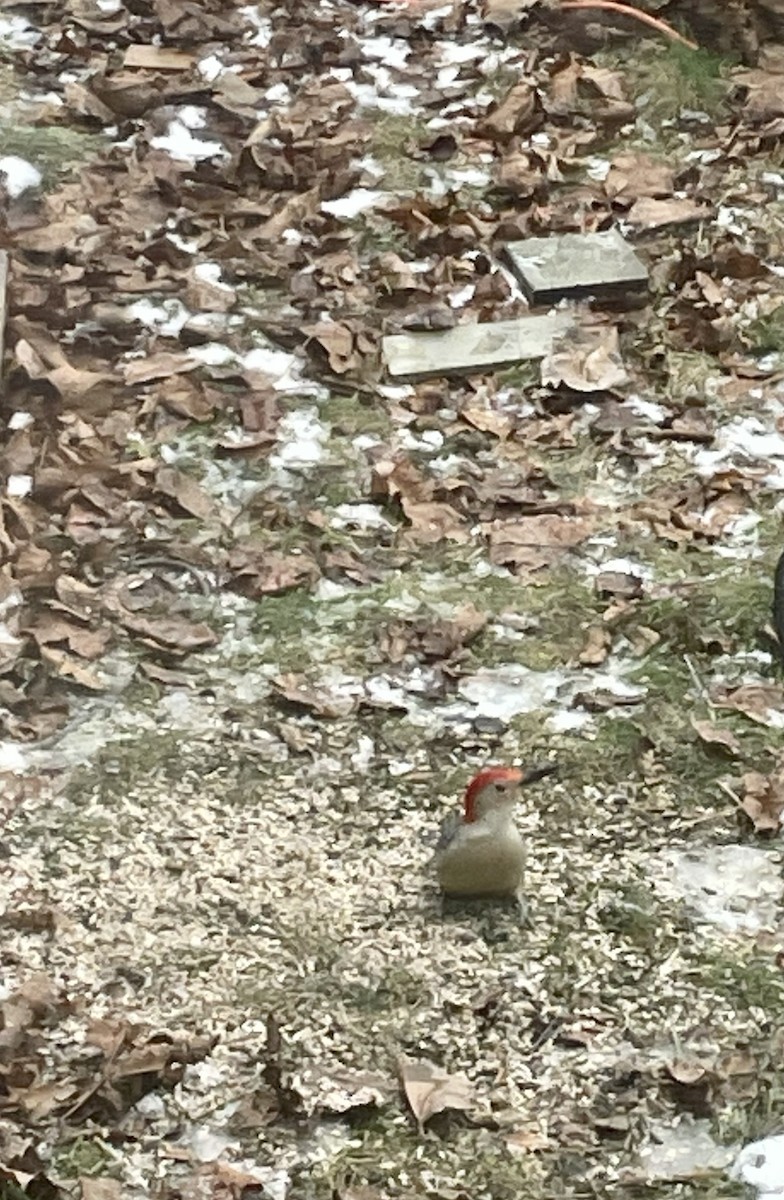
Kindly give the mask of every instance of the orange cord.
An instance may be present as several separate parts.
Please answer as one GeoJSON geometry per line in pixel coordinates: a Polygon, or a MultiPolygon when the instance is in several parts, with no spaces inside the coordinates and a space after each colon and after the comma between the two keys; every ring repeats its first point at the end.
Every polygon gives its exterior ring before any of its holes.
{"type": "Polygon", "coordinates": [[[642,22],[693,50],[698,50],[699,46],[682,35],[666,22],[649,14],[617,0],[561,0],[560,9],[602,9],[625,14],[642,22]]]}

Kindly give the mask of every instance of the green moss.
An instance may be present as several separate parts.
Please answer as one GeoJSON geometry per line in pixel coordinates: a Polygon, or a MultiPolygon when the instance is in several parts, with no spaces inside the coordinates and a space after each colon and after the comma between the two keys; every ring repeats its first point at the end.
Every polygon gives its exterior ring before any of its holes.
{"type": "Polygon", "coordinates": [[[38,168],[42,173],[44,186],[53,184],[57,178],[79,164],[95,157],[105,143],[102,137],[79,130],[57,126],[33,126],[5,121],[0,123],[0,146],[4,155],[17,155],[24,158],[38,168]]]}
{"type": "Polygon", "coordinates": [[[640,883],[628,883],[619,887],[614,897],[600,909],[599,916],[604,928],[623,936],[636,945],[652,948],[658,940],[663,923],[661,910],[652,892],[640,883]]]}
{"type": "Polygon", "coordinates": [[[746,947],[740,944],[735,952],[721,951],[709,952],[702,956],[687,973],[698,975],[702,986],[738,1008],[757,1008],[770,1012],[780,1012],[784,1003],[784,979],[780,968],[775,964],[772,953],[763,957],[754,946],[746,947]]]}
{"type": "Polygon", "coordinates": [[[644,40],[630,53],[625,46],[621,58],[618,52],[599,55],[600,59],[621,69],[628,86],[633,88],[639,111],[651,125],[676,119],[683,110],[701,111],[713,116],[718,115],[729,90],[729,83],[724,77],[732,63],[706,50],[693,50],[674,41],[655,42],[644,40]]]}
{"type": "Polygon", "coordinates": [[[393,179],[396,192],[417,190],[424,178],[423,163],[412,157],[412,152],[417,149],[419,142],[433,136],[424,119],[415,115],[389,113],[378,109],[371,109],[364,112],[364,117],[371,122],[371,134],[368,144],[368,153],[386,169],[389,179],[393,179]]]}
{"type": "Polygon", "coordinates": [[[746,327],[745,336],[754,353],[762,355],[769,353],[784,353],[784,304],[780,304],[767,314],[759,317],[754,320],[746,327]]]}
{"type": "Polygon", "coordinates": [[[330,425],[334,433],[342,437],[352,438],[362,434],[383,437],[391,435],[393,429],[391,420],[382,400],[377,396],[364,397],[355,393],[347,395],[333,393],[320,405],[319,412],[320,419],[330,425]]]}
{"type": "Polygon", "coordinates": [[[108,1147],[98,1138],[79,1137],[56,1150],[53,1157],[53,1164],[57,1173],[65,1178],[78,1178],[82,1176],[97,1176],[107,1174],[110,1166],[114,1164],[114,1159],[108,1147]]]}

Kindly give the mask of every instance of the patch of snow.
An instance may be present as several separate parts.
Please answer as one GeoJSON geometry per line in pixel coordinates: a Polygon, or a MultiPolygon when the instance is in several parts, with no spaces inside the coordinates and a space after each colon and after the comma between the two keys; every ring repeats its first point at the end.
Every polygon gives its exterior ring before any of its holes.
{"type": "Polygon", "coordinates": [[[285,83],[280,82],[271,86],[264,94],[265,98],[272,103],[281,104],[287,103],[291,97],[291,91],[285,83]]]}
{"type": "Polygon", "coordinates": [[[475,290],[475,285],[471,284],[467,284],[462,288],[449,293],[448,298],[450,306],[454,309],[462,308],[472,300],[475,290]]]}
{"type": "Polygon", "coordinates": [[[357,749],[351,754],[350,759],[351,763],[355,770],[363,774],[367,774],[375,754],[375,744],[372,738],[366,735],[359,735],[357,743],[357,749]]]}
{"type": "Polygon", "coordinates": [[[269,45],[272,34],[272,22],[268,17],[262,16],[259,6],[244,6],[239,9],[240,14],[247,19],[248,23],[254,28],[255,32],[247,40],[249,44],[265,48],[269,45]]]}
{"type": "Polygon", "coordinates": [[[205,1126],[200,1126],[191,1130],[184,1140],[184,1144],[189,1147],[196,1160],[203,1163],[216,1161],[224,1156],[227,1149],[237,1149],[238,1143],[233,1139],[223,1134],[212,1130],[205,1126]]]}
{"type": "Polygon", "coordinates": [[[361,109],[376,109],[380,111],[403,116],[410,115],[417,111],[413,102],[419,95],[418,89],[411,87],[401,87],[395,90],[395,94],[385,96],[380,94],[379,87],[371,84],[360,84],[350,79],[345,85],[361,109]]]}
{"type": "Polygon", "coordinates": [[[635,413],[648,419],[655,424],[659,424],[665,420],[668,414],[666,408],[661,405],[636,395],[632,395],[626,399],[626,405],[635,413]]]}
{"type": "Polygon", "coordinates": [[[460,64],[485,58],[487,52],[486,46],[472,42],[461,44],[450,41],[436,41],[433,46],[436,62],[440,65],[460,64]]]}
{"type": "Polygon", "coordinates": [[[237,355],[227,346],[221,343],[212,342],[200,346],[190,347],[188,351],[189,356],[202,364],[216,367],[229,365],[237,361],[237,355]]]}
{"type": "Polygon", "coordinates": [[[170,122],[166,135],[156,137],[151,140],[151,148],[165,150],[174,160],[187,162],[193,165],[199,161],[217,157],[228,158],[229,154],[222,143],[202,141],[192,136],[191,128],[196,126],[188,126],[182,119],[178,118],[170,122]]]}
{"type": "Polygon", "coordinates": [[[148,328],[154,329],[163,336],[176,337],[181,331],[192,315],[178,298],[170,298],[157,304],[147,297],[135,302],[126,309],[127,313],[131,318],[148,328]]]}
{"type": "Polygon", "coordinates": [[[718,430],[713,449],[685,447],[686,456],[691,459],[697,472],[704,477],[711,477],[726,463],[738,458],[760,461],[775,467],[764,479],[766,485],[777,490],[784,490],[784,461],[771,464],[771,460],[784,460],[784,436],[769,429],[757,417],[737,417],[718,430]]]}
{"type": "Polygon", "coordinates": [[[463,679],[458,686],[458,693],[476,708],[475,715],[508,721],[517,715],[538,710],[553,702],[566,681],[566,674],[560,671],[538,672],[516,664],[508,664],[493,668],[483,668],[474,674],[463,679]]]}
{"type": "Polygon", "coordinates": [[[5,175],[5,188],[11,198],[16,199],[26,191],[40,186],[43,178],[41,172],[27,160],[14,155],[0,157],[0,174],[5,175]]]}
{"type": "Polygon", "coordinates": [[[9,49],[23,49],[37,44],[42,38],[42,34],[34,28],[22,16],[7,16],[3,14],[0,17],[0,42],[9,49]]]}
{"type": "Polygon", "coordinates": [[[360,213],[374,207],[382,200],[386,199],[386,193],[359,187],[344,196],[334,200],[321,202],[321,211],[339,218],[349,220],[354,218],[360,213]]]}
{"type": "Polygon", "coordinates": [[[784,1134],[776,1134],[749,1144],[741,1149],[732,1166],[730,1173],[731,1178],[742,1181],[757,1192],[758,1200],[780,1200],[784,1195],[784,1134]]]}
{"type": "Polygon", "coordinates": [[[651,568],[628,558],[610,558],[598,563],[586,564],[586,574],[593,579],[600,574],[610,572],[632,576],[644,580],[650,580],[654,577],[651,568]]]}
{"type": "Polygon", "coordinates": [[[438,430],[428,430],[423,432],[420,437],[416,437],[409,430],[404,428],[400,432],[397,439],[397,443],[401,448],[429,454],[435,453],[442,448],[444,441],[444,435],[438,430]]]}
{"type": "Polygon", "coordinates": [[[548,729],[555,733],[568,733],[594,726],[595,722],[591,714],[586,711],[577,709],[559,709],[547,718],[545,724],[548,729]]]}
{"type": "Polygon", "coordinates": [[[325,458],[325,444],[330,434],[329,427],[321,423],[316,409],[311,408],[290,412],[282,418],[277,429],[278,444],[275,453],[270,456],[269,462],[272,469],[299,470],[315,465],[325,458]]]}
{"type": "Polygon", "coordinates": [[[781,877],[781,864],[777,855],[768,851],[744,845],[725,845],[684,850],[667,850],[659,856],[657,885],[663,893],[686,903],[703,922],[727,932],[755,934],[762,930],[775,927],[784,883],[781,877]]]}
{"type": "Polygon", "coordinates": [[[29,412],[20,410],[13,413],[9,419],[7,427],[11,430],[18,430],[27,428],[34,423],[34,416],[29,412]]]}
{"type": "Polygon", "coordinates": [[[197,64],[197,69],[199,73],[206,82],[213,82],[223,74],[225,69],[219,58],[215,55],[209,55],[202,59],[197,64]]]}
{"type": "Polygon", "coordinates": [[[6,488],[9,497],[22,498],[31,494],[33,486],[33,480],[32,476],[23,474],[13,474],[8,477],[6,488]]]}
{"type": "Polygon", "coordinates": [[[406,41],[383,36],[363,38],[361,44],[362,52],[365,57],[376,60],[393,69],[404,69],[412,49],[406,41]]]}
{"type": "Polygon", "coordinates": [[[153,1119],[165,1117],[166,1113],[166,1106],[161,1096],[153,1091],[143,1096],[134,1106],[135,1111],[141,1115],[153,1119]]]}
{"type": "Polygon", "coordinates": [[[168,239],[176,247],[186,253],[194,254],[198,249],[199,245],[198,240],[194,239],[185,239],[175,232],[169,231],[166,235],[168,239]]]}
{"type": "Polygon", "coordinates": [[[0,742],[0,771],[17,774],[25,773],[29,765],[29,761],[17,742],[0,742]]]}
{"type": "Polygon", "coordinates": [[[639,1151],[639,1163],[646,1180],[666,1180],[675,1182],[713,1171],[725,1170],[733,1160],[736,1149],[719,1145],[712,1135],[710,1122],[706,1120],[694,1120],[686,1118],[671,1126],[658,1121],[650,1123],[649,1132],[652,1140],[639,1151]]]}
{"type": "Polygon", "coordinates": [[[608,176],[610,169],[610,162],[602,158],[593,156],[586,159],[586,173],[591,180],[598,182],[603,182],[608,176]]]}
{"type": "Polygon", "coordinates": [[[390,529],[394,528],[377,506],[369,503],[345,503],[336,507],[330,519],[329,525],[334,528],[344,528],[353,527],[363,529],[390,529]]]}
{"type": "Polygon", "coordinates": [[[219,263],[206,261],[196,265],[194,269],[194,274],[197,278],[206,282],[213,286],[227,291],[232,292],[233,288],[229,285],[223,282],[221,278],[221,267],[219,263]]]}

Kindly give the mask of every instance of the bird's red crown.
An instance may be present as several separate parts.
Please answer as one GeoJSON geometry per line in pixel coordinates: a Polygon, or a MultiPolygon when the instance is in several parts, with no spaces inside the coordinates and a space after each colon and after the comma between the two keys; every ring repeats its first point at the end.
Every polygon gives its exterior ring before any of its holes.
{"type": "Polygon", "coordinates": [[[464,823],[472,823],[477,819],[476,808],[476,800],[479,794],[489,785],[496,783],[522,783],[524,772],[518,768],[506,766],[495,766],[481,770],[470,782],[464,796],[464,823]]]}

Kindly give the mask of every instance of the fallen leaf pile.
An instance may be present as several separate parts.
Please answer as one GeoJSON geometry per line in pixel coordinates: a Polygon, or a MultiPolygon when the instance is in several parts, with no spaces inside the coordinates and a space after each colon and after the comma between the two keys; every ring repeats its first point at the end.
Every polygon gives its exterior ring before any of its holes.
{"type": "MultiPolygon", "coordinates": [[[[631,148],[615,151],[602,181],[554,186],[634,115],[624,74],[569,53],[552,64],[544,51],[510,57],[509,82],[484,109],[472,99],[481,69],[472,56],[449,82],[450,134],[413,125],[397,148],[414,182],[402,187],[380,148],[404,123],[357,99],[362,70],[386,72],[380,88],[413,88],[428,114],[446,101],[429,83],[451,44],[465,38],[458,8],[432,16],[440,41],[387,67],[363,67],[366,11],[348,3],[336,15],[309,8],[307,46],[301,39],[301,14],[281,8],[255,26],[243,9],[209,5],[193,11],[154,3],[123,12],[64,2],[35,12],[40,32],[12,61],[53,99],[35,108],[35,126],[106,134],[106,146],[38,200],[8,201],[4,237],[12,247],[0,536],[6,628],[2,698],[7,732],[18,738],[50,733],[65,719],[72,688],[100,693],[108,684],[100,659],[129,637],[162,680],[174,661],[214,642],[219,630],[191,616],[193,590],[235,589],[252,598],[315,585],[321,576],[366,577],[415,558],[429,545],[467,542],[477,518],[492,561],[526,577],[556,564],[593,532],[615,528],[620,516],[610,505],[596,515],[571,506],[548,471],[548,455],[573,446],[582,395],[597,398],[588,424],[612,464],[651,460],[661,437],[710,448],[716,434],[703,396],[688,409],[665,403],[659,416],[634,415],[623,400],[669,370],[653,331],[641,358],[623,349],[649,318],[600,319],[580,340],[556,348],[543,365],[533,416],[522,417],[501,378],[424,382],[394,400],[379,389],[380,334],[505,318],[523,311],[499,265],[497,250],[507,239],[605,227],[620,216],[651,235],[643,250],[668,298],[670,351],[713,354],[723,373],[719,385],[743,393],[749,341],[727,314],[758,303],[774,308],[775,277],[731,228],[716,227],[696,251],[692,223],[713,218],[717,203],[763,204],[764,184],[737,179],[732,163],[764,151],[782,116],[772,98],[780,79],[763,66],[737,71],[734,121],[710,131],[704,161],[678,167],[631,148]],[[414,437],[427,431],[482,452],[468,474],[436,474],[397,443],[361,449],[352,478],[358,504],[376,503],[389,514],[389,531],[378,545],[360,535],[359,552],[347,566],[321,489],[290,502],[264,467],[280,447],[281,401],[300,379],[358,394],[414,437]],[[196,434],[204,452],[241,462],[266,483],[254,497],[231,497],[206,478],[185,447],[196,434]],[[481,166],[476,195],[461,190],[461,173],[481,166]],[[154,578],[138,581],[133,572],[147,558],[154,578]],[[434,169],[446,180],[438,192],[424,186],[434,169]],[[80,591],[76,606],[62,595],[65,587],[80,591]],[[248,537],[248,519],[268,533],[248,537]]],[[[654,486],[625,522],[681,544],[717,536],[716,513],[732,488],[734,519],[751,510],[761,474],[724,465],[710,476],[682,519],[670,486],[654,486]]],[[[380,58],[414,34],[422,15],[415,8],[375,16],[380,58]]],[[[528,9],[504,9],[503,25],[528,9]]]]}

